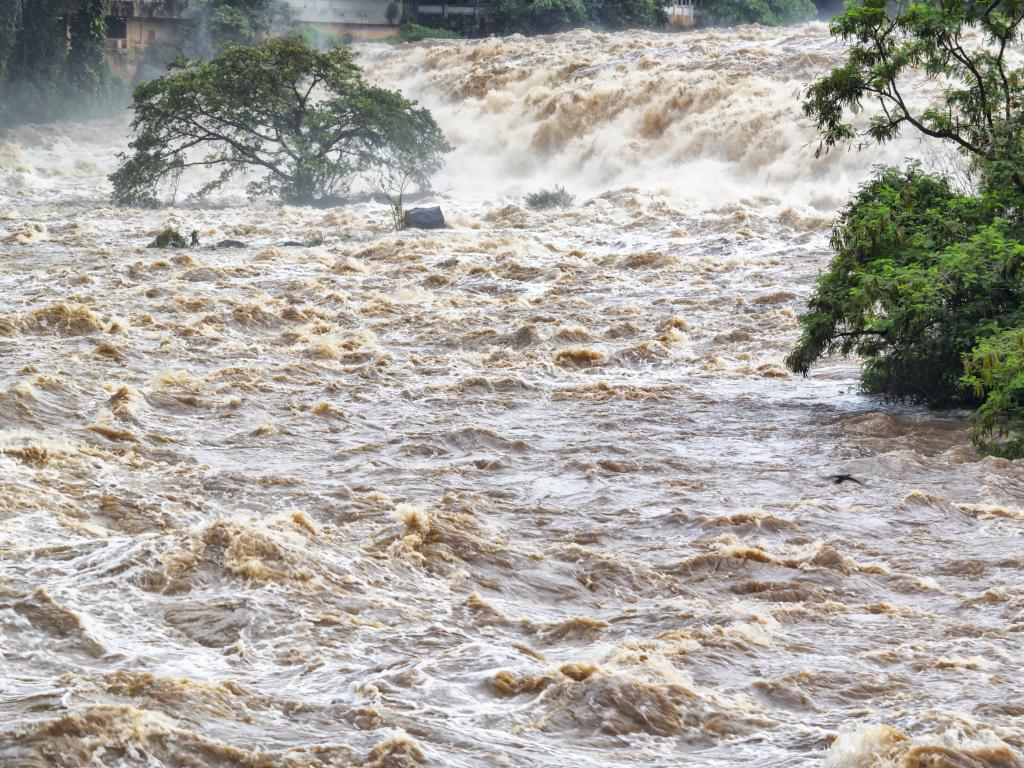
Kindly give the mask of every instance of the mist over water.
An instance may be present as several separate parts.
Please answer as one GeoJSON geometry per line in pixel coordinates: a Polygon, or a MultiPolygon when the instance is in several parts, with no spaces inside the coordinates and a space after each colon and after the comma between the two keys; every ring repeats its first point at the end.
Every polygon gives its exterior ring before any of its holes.
{"type": "Polygon", "coordinates": [[[1024,474],[1015,463],[976,455],[959,415],[883,406],[858,394],[854,362],[830,362],[802,381],[782,366],[815,276],[826,265],[829,221],[873,164],[917,152],[912,140],[867,155],[842,151],[814,161],[814,131],[799,118],[799,91],[839,55],[821,23],[781,30],[745,28],[674,35],[589,33],[362,48],[369,75],[429,105],[457,149],[437,185],[450,230],[386,233],[387,210],[373,203],[326,211],[245,203],[240,186],[207,203],[149,212],[109,208],[105,177],[125,143],[126,121],[21,128],[0,138],[0,702],[0,766],[81,766],[831,766],[835,768],[1019,768],[1024,765],[1024,474]],[[242,250],[151,251],[144,246],[166,225],[198,230],[204,245],[229,237],[248,243],[242,250]],[[521,194],[557,182],[578,195],[574,208],[548,213],[524,209],[521,194]],[[864,485],[829,481],[833,473],[853,473],[864,485]],[[323,246],[285,247],[323,233],[323,246]]]}

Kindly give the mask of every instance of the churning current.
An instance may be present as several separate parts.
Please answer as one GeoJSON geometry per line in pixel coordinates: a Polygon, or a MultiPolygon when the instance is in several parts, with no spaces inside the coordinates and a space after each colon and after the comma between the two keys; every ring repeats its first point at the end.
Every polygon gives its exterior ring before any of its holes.
{"type": "Polygon", "coordinates": [[[366,766],[412,767],[830,766],[834,768],[1019,768],[1024,765],[1024,476],[1019,464],[976,454],[959,414],[885,406],[858,394],[855,361],[831,361],[800,380],[782,366],[815,276],[826,265],[829,222],[873,164],[920,152],[913,140],[872,152],[836,151],[815,160],[816,138],[799,113],[800,89],[840,58],[821,23],[780,30],[749,28],[670,35],[589,33],[362,48],[369,76],[429,105],[457,149],[437,185],[449,230],[389,233],[386,208],[373,202],[325,211],[247,202],[240,191],[153,212],[110,208],[106,178],[127,142],[127,119],[16,129],[0,141],[0,765],[13,768],[366,766]],[[577,196],[569,210],[537,213],[523,206],[523,194],[558,182],[577,196]],[[200,232],[201,248],[157,251],[145,247],[165,225],[200,232]],[[246,243],[241,250],[204,247],[226,237],[246,243]]]}

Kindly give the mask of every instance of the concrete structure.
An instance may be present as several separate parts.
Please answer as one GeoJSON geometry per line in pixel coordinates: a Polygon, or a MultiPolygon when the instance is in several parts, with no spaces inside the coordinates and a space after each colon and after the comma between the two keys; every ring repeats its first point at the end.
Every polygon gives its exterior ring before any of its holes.
{"type": "Polygon", "coordinates": [[[665,10],[669,18],[669,24],[673,27],[680,27],[685,28],[694,26],[696,22],[695,15],[695,10],[699,3],[699,0],[675,0],[672,4],[665,7],[665,10]]]}
{"type": "MultiPolygon", "coordinates": [[[[107,50],[112,72],[130,83],[155,46],[166,45],[169,50],[181,44],[183,36],[190,33],[188,0],[113,0],[107,19],[107,50]]],[[[380,39],[396,33],[401,10],[401,0],[285,0],[291,7],[295,22],[344,39],[380,39]]]]}
{"type": "Polygon", "coordinates": [[[301,25],[311,26],[328,34],[365,40],[380,39],[395,34],[401,12],[401,3],[395,0],[286,0],[291,7],[294,19],[301,25]],[[389,21],[389,6],[392,6],[391,19],[389,21]]]}
{"type": "Polygon", "coordinates": [[[152,3],[135,0],[111,2],[107,22],[107,44],[108,60],[114,74],[130,83],[146,58],[147,50],[161,44],[171,47],[179,43],[186,30],[185,23],[189,15],[185,2],[152,3]]]}
{"type": "Polygon", "coordinates": [[[451,16],[478,16],[479,12],[477,0],[451,0],[447,2],[432,0],[414,0],[409,6],[414,19],[419,19],[426,17],[438,17],[447,18],[451,16]]]}

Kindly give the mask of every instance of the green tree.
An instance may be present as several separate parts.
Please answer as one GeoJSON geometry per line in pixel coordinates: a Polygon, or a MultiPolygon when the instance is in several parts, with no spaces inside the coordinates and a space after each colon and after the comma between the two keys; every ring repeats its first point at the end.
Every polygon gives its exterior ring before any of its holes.
{"type": "Polygon", "coordinates": [[[865,358],[861,383],[866,391],[893,399],[938,404],[982,404],[974,416],[974,440],[985,450],[1016,456],[1024,454],[1024,357],[1019,349],[1024,336],[1024,73],[1007,55],[1021,38],[1024,4],[1019,0],[978,4],[961,0],[888,6],[881,0],[852,4],[832,24],[832,33],[847,42],[845,62],[808,87],[803,110],[821,132],[823,149],[862,138],[884,144],[908,127],[957,149],[968,163],[974,190],[957,192],[947,180],[922,172],[919,167],[881,169],[856,195],[834,226],[831,243],[835,254],[799,320],[801,335],[786,363],[802,374],[822,355],[855,353],[865,358]],[[942,97],[920,105],[907,94],[923,88],[942,97]],[[875,112],[856,125],[852,117],[873,103],[875,112]]]}
{"type": "Polygon", "coordinates": [[[698,8],[698,19],[700,23],[713,26],[732,26],[744,24],[760,24],[768,26],[783,26],[807,21],[817,16],[817,9],[811,0],[710,0],[698,8]]]}
{"type": "Polygon", "coordinates": [[[668,19],[661,0],[588,0],[587,5],[588,17],[593,25],[612,30],[618,30],[630,28],[646,28],[658,26],[667,23],[668,19]]]}
{"type": "MultiPolygon", "coordinates": [[[[847,43],[845,62],[808,88],[803,110],[819,129],[825,148],[863,136],[882,144],[896,137],[905,126],[911,126],[926,136],[946,142],[967,153],[980,170],[1022,157],[1024,82],[1021,68],[1013,66],[1008,56],[1021,37],[1024,8],[1022,0],[915,2],[890,7],[885,0],[864,0],[863,4],[852,4],[831,23],[831,33],[847,43]],[[916,105],[907,97],[910,90],[936,90],[944,97],[936,103],[916,105]],[[855,127],[850,119],[867,102],[873,103],[877,110],[862,130],[855,127]],[[972,32],[980,33],[982,45],[970,45],[965,38],[972,32]]],[[[1018,165],[1010,175],[1018,191],[1024,191],[1018,165]]]]}
{"type": "Polygon", "coordinates": [[[91,96],[101,97],[109,86],[110,76],[106,56],[106,18],[107,0],[79,0],[77,10],[70,18],[70,31],[71,43],[67,55],[65,70],[69,95],[82,94],[87,98],[91,96]]]}
{"type": "Polygon", "coordinates": [[[586,25],[588,18],[588,9],[584,0],[494,0],[487,5],[488,25],[492,30],[503,33],[520,33],[529,35],[544,34],[568,30],[586,25]]]}
{"type": "Polygon", "coordinates": [[[241,171],[263,172],[261,177],[247,186],[251,195],[274,195],[287,202],[306,203],[345,192],[357,178],[371,178],[386,168],[415,168],[415,182],[426,187],[450,148],[429,112],[395,92],[367,84],[350,48],[339,46],[321,54],[295,37],[273,39],[259,46],[232,45],[208,62],[179,61],[165,76],[139,86],[134,93],[133,150],[111,177],[114,202],[125,205],[155,205],[162,184],[195,166],[218,169],[219,175],[197,194],[213,191],[241,171]]]}

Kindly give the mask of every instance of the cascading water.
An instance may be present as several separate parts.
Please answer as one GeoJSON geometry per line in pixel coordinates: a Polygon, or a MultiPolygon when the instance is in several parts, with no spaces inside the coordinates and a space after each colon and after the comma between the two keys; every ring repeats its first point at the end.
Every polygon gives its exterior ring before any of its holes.
{"type": "Polygon", "coordinates": [[[450,230],[387,234],[387,210],[373,202],[329,211],[246,203],[238,190],[211,202],[149,212],[109,208],[105,178],[124,143],[125,122],[19,128],[0,140],[0,640],[3,673],[0,763],[4,766],[684,766],[815,766],[842,768],[1021,768],[1024,764],[1023,473],[1013,462],[977,456],[959,417],[880,405],[857,394],[854,362],[831,362],[805,381],[789,376],[781,362],[796,334],[795,318],[827,258],[828,222],[873,164],[917,152],[911,140],[869,154],[842,151],[814,160],[815,136],[798,112],[801,87],[839,59],[822,24],[779,30],[596,34],[364,47],[367,73],[429,105],[457,149],[439,183],[450,230]],[[148,250],[144,246],[168,223],[209,243],[229,237],[248,243],[242,250],[148,250]],[[560,182],[578,197],[568,210],[531,212],[520,195],[560,182]],[[835,484],[827,476],[842,472],[864,482],[835,484]]]}

